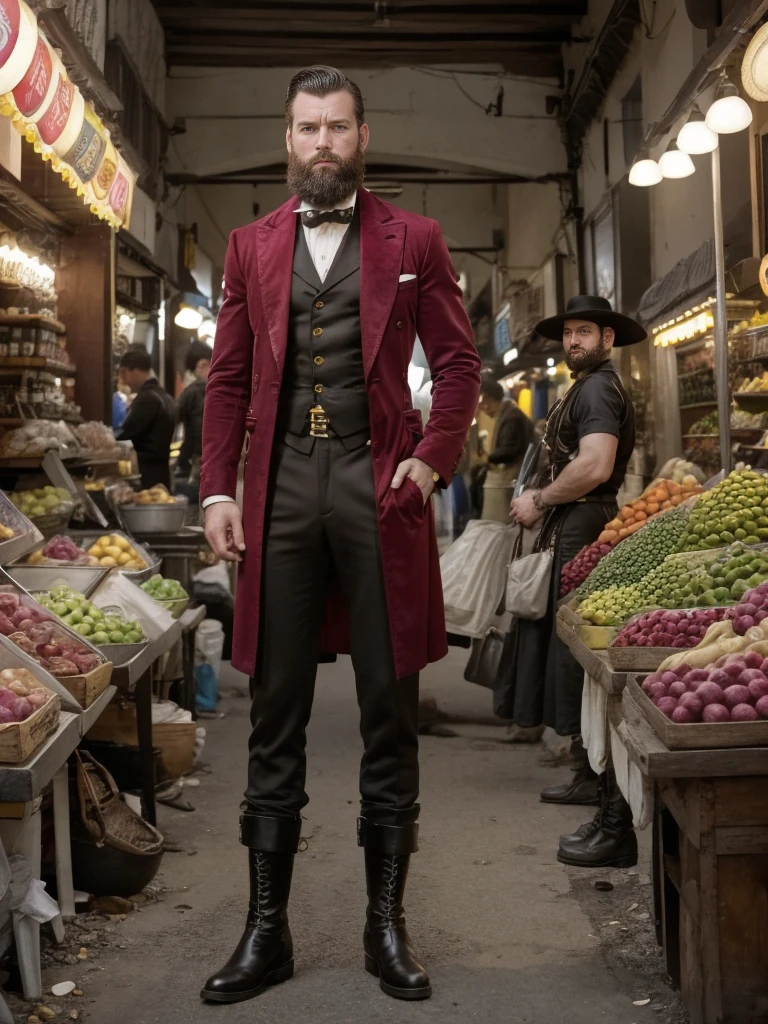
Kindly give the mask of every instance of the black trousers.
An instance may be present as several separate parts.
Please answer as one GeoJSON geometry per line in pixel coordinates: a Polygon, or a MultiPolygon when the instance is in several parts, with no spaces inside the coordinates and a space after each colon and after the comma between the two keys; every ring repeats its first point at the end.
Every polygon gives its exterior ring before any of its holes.
{"type": "Polygon", "coordinates": [[[561,736],[573,736],[581,734],[581,706],[584,677],[584,670],[556,634],[556,615],[562,567],[575,556],[582,547],[593,542],[616,513],[616,503],[575,503],[565,511],[556,545],[548,609],[546,616],[539,620],[517,620],[517,655],[513,668],[515,675],[513,719],[521,727],[533,727],[544,723],[561,736]]]}
{"type": "Polygon", "coordinates": [[[325,603],[333,577],[337,578],[349,613],[353,662],[364,750],[360,773],[361,813],[371,821],[389,825],[411,824],[418,818],[418,675],[396,680],[384,587],[370,446],[363,445],[349,452],[338,438],[317,439],[309,455],[278,442],[274,447],[266,509],[259,652],[251,685],[252,709],[245,811],[260,815],[295,817],[307,803],[305,742],[312,704],[325,603]]]}

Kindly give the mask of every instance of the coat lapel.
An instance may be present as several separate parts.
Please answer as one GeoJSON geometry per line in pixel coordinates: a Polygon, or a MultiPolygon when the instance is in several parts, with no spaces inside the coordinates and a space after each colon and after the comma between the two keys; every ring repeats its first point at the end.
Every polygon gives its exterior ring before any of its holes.
{"type": "Polygon", "coordinates": [[[360,225],[361,285],[360,306],[363,356],[366,380],[368,378],[383,338],[384,333],[397,293],[405,240],[405,223],[395,219],[387,208],[362,188],[359,193],[360,205],[360,225]]]}
{"type": "Polygon", "coordinates": [[[296,229],[296,200],[292,199],[258,226],[257,251],[259,282],[270,339],[271,346],[278,369],[278,374],[282,374],[286,351],[290,306],[290,297],[296,229]]]}

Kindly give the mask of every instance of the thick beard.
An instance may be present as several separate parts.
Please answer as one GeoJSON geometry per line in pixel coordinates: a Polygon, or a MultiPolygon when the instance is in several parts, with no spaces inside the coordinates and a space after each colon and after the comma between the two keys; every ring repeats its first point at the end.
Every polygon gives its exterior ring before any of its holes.
{"type": "Polygon", "coordinates": [[[608,358],[608,351],[601,332],[600,344],[593,350],[588,352],[586,351],[566,356],[566,364],[573,373],[581,373],[590,371],[608,358]]]}
{"type": "Polygon", "coordinates": [[[362,186],[365,175],[365,158],[363,149],[359,148],[352,157],[345,160],[330,152],[319,153],[307,161],[303,161],[294,152],[288,153],[287,182],[289,189],[303,201],[320,208],[330,208],[347,199],[362,186]],[[336,166],[315,168],[315,164],[321,161],[330,161],[336,166]]]}

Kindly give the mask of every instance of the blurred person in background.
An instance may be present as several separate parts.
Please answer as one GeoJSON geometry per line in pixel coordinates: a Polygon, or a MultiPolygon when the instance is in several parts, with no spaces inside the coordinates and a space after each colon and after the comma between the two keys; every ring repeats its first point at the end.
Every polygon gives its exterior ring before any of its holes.
{"type": "Polygon", "coordinates": [[[184,436],[176,468],[177,475],[192,482],[199,479],[199,468],[202,451],[202,436],[205,390],[211,361],[212,351],[210,347],[202,342],[191,345],[185,361],[185,366],[188,373],[192,375],[192,380],[185,388],[179,398],[177,405],[177,421],[183,428],[184,436]]]}
{"type": "Polygon", "coordinates": [[[170,448],[176,425],[176,410],[174,401],[152,373],[151,357],[145,349],[133,345],[122,357],[120,363],[120,382],[134,392],[134,397],[122,427],[118,434],[119,440],[132,442],[137,454],[142,485],[145,490],[160,483],[170,490],[170,448]]]}
{"type": "Polygon", "coordinates": [[[483,479],[483,501],[481,518],[494,520],[505,524],[509,522],[509,503],[512,487],[521,467],[523,459],[533,437],[533,425],[513,399],[505,398],[502,384],[493,380],[484,380],[481,385],[479,410],[494,421],[489,453],[482,453],[479,457],[485,468],[483,479]]]}

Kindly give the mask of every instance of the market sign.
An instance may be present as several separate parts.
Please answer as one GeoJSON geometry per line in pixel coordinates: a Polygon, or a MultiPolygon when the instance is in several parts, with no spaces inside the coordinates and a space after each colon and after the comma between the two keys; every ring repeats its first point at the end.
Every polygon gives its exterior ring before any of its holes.
{"type": "Polygon", "coordinates": [[[16,128],[91,209],[93,213],[116,228],[128,227],[136,176],[110,140],[110,134],[90,103],[86,102],[79,89],[69,78],[61,60],[37,25],[36,16],[23,0],[0,0],[0,113],[11,118],[16,128]]]}
{"type": "Polygon", "coordinates": [[[709,299],[669,321],[661,324],[653,329],[653,337],[654,345],[658,347],[666,347],[690,341],[704,336],[714,328],[714,319],[711,307],[715,300],[709,299]]]}

